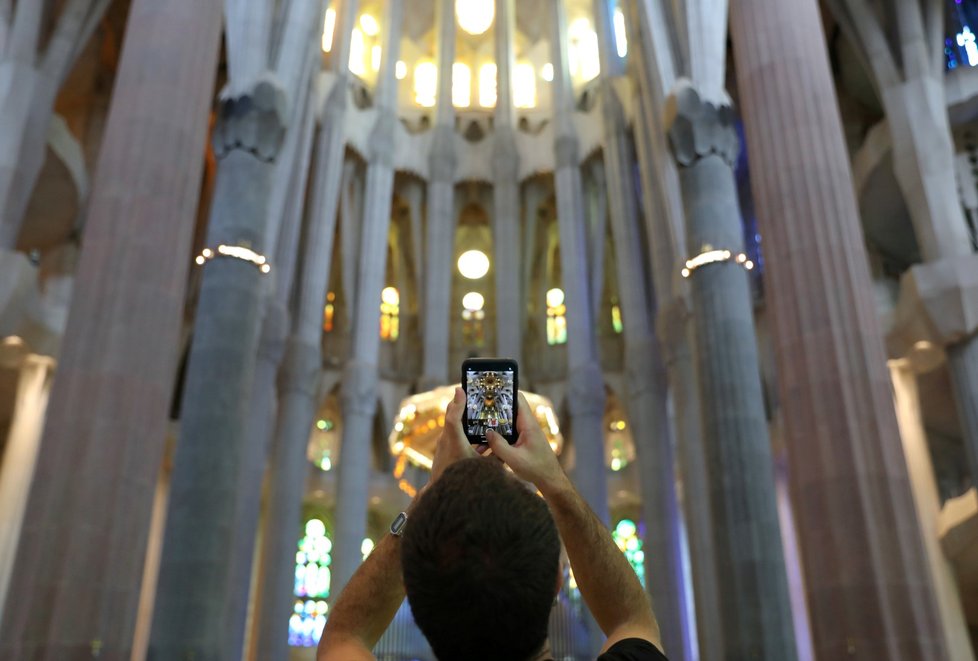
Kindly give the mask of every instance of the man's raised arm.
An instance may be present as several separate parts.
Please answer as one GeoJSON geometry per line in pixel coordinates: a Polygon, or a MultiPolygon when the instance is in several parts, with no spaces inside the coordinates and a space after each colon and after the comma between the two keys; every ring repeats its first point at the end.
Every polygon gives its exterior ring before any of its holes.
{"type": "Polygon", "coordinates": [[[499,434],[489,433],[489,444],[494,454],[504,461],[519,477],[534,484],[550,506],[568,555],[577,582],[585,601],[608,640],[602,651],[627,638],[639,638],[649,641],[661,650],[660,634],[650,602],[635,573],[605,527],[578,493],[564,472],[525,399],[521,393],[517,423],[519,436],[515,445],[511,446],[499,434]]]}

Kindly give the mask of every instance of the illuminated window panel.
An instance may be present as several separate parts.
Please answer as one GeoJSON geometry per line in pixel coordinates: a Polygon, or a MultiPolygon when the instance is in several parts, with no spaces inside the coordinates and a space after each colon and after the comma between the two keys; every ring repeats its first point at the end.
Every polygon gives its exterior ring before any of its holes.
{"type": "Polygon", "coordinates": [[[612,533],[613,538],[616,544],[628,560],[644,588],[645,585],[645,571],[644,562],[645,556],[642,546],[642,542],[638,535],[637,525],[633,521],[627,518],[619,521],[612,533]]]}
{"type": "Polygon", "coordinates": [[[513,82],[514,104],[516,108],[526,109],[535,107],[537,102],[536,77],[536,73],[532,64],[527,62],[522,62],[517,64],[513,74],[514,78],[513,82]]]}
{"type": "Polygon", "coordinates": [[[327,333],[332,332],[334,328],[335,306],[335,293],[330,291],[327,295],[327,301],[324,308],[323,327],[323,331],[327,333]]]}
{"type": "Polygon", "coordinates": [[[569,63],[572,77],[578,80],[587,81],[596,77],[600,72],[598,38],[589,19],[583,17],[572,22],[568,29],[569,53],[569,63]]]}
{"type": "Polygon", "coordinates": [[[486,108],[490,108],[495,106],[497,102],[497,68],[495,63],[484,63],[479,71],[479,106],[486,108]]]}
{"type": "Polygon", "coordinates": [[[457,62],[453,64],[452,73],[452,99],[454,107],[465,108],[471,106],[471,98],[472,76],[470,67],[463,63],[457,62]]]}
{"type": "Polygon", "coordinates": [[[617,334],[621,334],[623,330],[622,314],[620,305],[617,302],[612,305],[611,313],[613,330],[617,334]]]}
{"type": "Polygon", "coordinates": [[[349,70],[356,75],[361,76],[366,75],[366,46],[363,32],[358,28],[354,28],[351,39],[350,48],[349,70]]]}
{"type": "Polygon", "coordinates": [[[318,643],[326,623],[328,607],[326,600],[329,596],[331,573],[330,569],[332,544],[322,520],[314,518],[307,521],[304,530],[305,534],[299,541],[296,555],[294,589],[295,602],[293,612],[289,621],[289,645],[295,647],[315,647],[318,643]]]}
{"type": "Polygon", "coordinates": [[[335,10],[332,8],[328,8],[325,14],[325,18],[324,29],[322,37],[322,49],[325,53],[331,51],[335,28],[336,14],[335,10]]]}
{"type": "Polygon", "coordinates": [[[382,52],[382,48],[379,44],[375,45],[371,48],[371,66],[372,70],[376,72],[379,71],[381,64],[382,52]]]}
{"type": "Polygon", "coordinates": [[[398,80],[402,80],[406,78],[408,71],[407,64],[402,60],[397,60],[395,67],[395,75],[398,80]]]}
{"type": "Polygon", "coordinates": [[[627,34],[624,14],[620,8],[616,8],[613,17],[615,41],[618,55],[622,58],[627,57],[628,47],[627,34]]]}
{"type": "Polygon", "coordinates": [[[546,325],[548,345],[552,346],[565,344],[567,340],[567,328],[565,298],[564,293],[560,288],[555,288],[548,291],[546,295],[547,309],[547,325],[546,325]]]}
{"type": "Polygon", "coordinates": [[[459,25],[464,31],[474,36],[484,34],[492,25],[495,15],[495,3],[490,0],[456,0],[456,14],[459,25]]]}
{"type": "Polygon", "coordinates": [[[421,107],[434,107],[436,103],[438,79],[438,70],[436,65],[432,62],[422,62],[416,66],[414,76],[414,86],[415,100],[421,107]]]}
{"type": "Polygon", "coordinates": [[[475,347],[482,347],[485,343],[485,331],[484,327],[485,313],[485,298],[477,292],[469,292],[463,298],[463,309],[462,313],[463,325],[463,342],[466,346],[475,347]]]}
{"type": "Polygon", "coordinates": [[[392,342],[396,342],[399,336],[399,293],[397,289],[393,287],[387,287],[382,292],[380,327],[380,336],[383,341],[392,342]]]}

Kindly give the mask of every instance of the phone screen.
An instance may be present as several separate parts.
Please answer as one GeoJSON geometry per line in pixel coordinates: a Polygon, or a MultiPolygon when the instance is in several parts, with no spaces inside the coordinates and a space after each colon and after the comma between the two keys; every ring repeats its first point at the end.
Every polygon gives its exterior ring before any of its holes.
{"type": "Polygon", "coordinates": [[[507,438],[511,438],[515,435],[514,424],[515,374],[513,369],[488,370],[466,369],[466,436],[484,438],[488,430],[492,430],[507,438]]]}

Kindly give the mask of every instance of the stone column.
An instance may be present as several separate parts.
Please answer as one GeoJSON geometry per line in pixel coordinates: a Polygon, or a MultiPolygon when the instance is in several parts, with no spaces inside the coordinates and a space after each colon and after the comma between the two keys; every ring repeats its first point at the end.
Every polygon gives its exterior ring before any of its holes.
{"type": "Polygon", "coordinates": [[[496,287],[497,355],[520,360],[522,353],[522,333],[525,303],[520,276],[521,265],[519,226],[520,201],[519,194],[519,157],[516,145],[515,122],[515,109],[513,97],[513,71],[515,67],[515,0],[495,0],[496,7],[495,42],[495,57],[497,69],[497,100],[494,119],[493,186],[493,236],[495,283],[496,287]]]}
{"type": "Polygon", "coordinates": [[[132,4],[114,94],[92,192],[71,309],[19,543],[8,597],[0,634],[0,658],[39,659],[85,658],[96,651],[106,658],[128,658],[131,649],[150,517],[175,377],[190,247],[198,202],[208,110],[211,104],[221,28],[220,4],[216,1],[180,0],[165,3],[137,0],[132,4]]]}
{"type": "Polygon", "coordinates": [[[690,254],[685,273],[691,282],[691,302],[707,474],[713,515],[714,543],[725,654],[736,658],[795,659],[796,651],[776,500],[773,463],[764,406],[747,270],[738,260],[744,241],[733,167],[739,146],[731,108],[704,101],[695,87],[681,79],[669,99],[667,124],[674,153],[680,168],[680,180],[686,215],[686,241],[690,254]]]}
{"type": "Polygon", "coordinates": [[[385,283],[394,178],[394,131],[397,125],[397,79],[395,74],[403,23],[403,0],[388,0],[383,22],[384,42],[376,99],[378,114],[371,138],[371,153],[366,176],[356,295],[353,300],[352,354],[345,368],[342,390],[343,433],[338,468],[331,593],[337,596],[362,561],[361,543],[366,535],[366,526],[374,418],[378,398],[377,383],[379,370],[381,293],[385,283]]]}
{"type": "Polygon", "coordinates": [[[312,74],[321,66],[318,42],[313,52],[308,53],[306,71],[295,118],[297,129],[287,136],[283,158],[279,164],[271,204],[271,219],[280,218],[275,254],[272,291],[266,302],[259,343],[254,381],[251,392],[242,466],[238,479],[235,527],[235,542],[230,551],[232,564],[231,596],[226,601],[228,628],[227,649],[238,651],[245,640],[245,630],[249,605],[256,597],[250,591],[259,521],[263,479],[274,429],[277,404],[276,381],[285,350],[291,319],[288,303],[292,293],[299,238],[305,209],[305,196],[312,150],[315,119],[315,97],[312,74]]]}
{"type": "MultiPolygon", "coordinates": [[[[181,407],[180,434],[175,456],[149,657],[162,658],[189,654],[205,656],[228,653],[228,644],[240,649],[241,641],[228,641],[227,601],[235,591],[233,565],[225,557],[236,540],[234,525],[238,507],[238,488],[248,460],[246,424],[254,379],[261,321],[268,286],[268,229],[271,197],[286,129],[297,130],[290,108],[296,106],[299,73],[281,66],[304,70],[309,48],[316,43],[309,30],[322,6],[317,0],[291,0],[287,6],[278,59],[273,65],[265,53],[265,70],[254,77],[253,58],[233,49],[236,42],[241,49],[261,49],[263,42],[228,35],[230,61],[239,61],[242,78],[232,78],[221,98],[221,113],[214,137],[219,164],[206,245],[214,256],[202,265],[203,276],[181,407]],[[298,49],[301,58],[289,53],[298,49]]],[[[229,4],[228,27],[250,35],[257,7],[240,5],[234,13],[229,4]]]]}
{"type": "Polygon", "coordinates": [[[451,306],[450,295],[454,268],[453,259],[456,221],[454,199],[454,177],[457,158],[455,151],[455,113],[452,101],[452,69],[455,57],[455,23],[454,2],[450,0],[436,0],[436,17],[438,84],[436,118],[429,162],[427,205],[425,284],[423,326],[424,346],[422,388],[427,389],[445,384],[461,375],[450,374],[448,363],[451,306]]]}
{"type": "Polygon", "coordinates": [[[845,144],[817,3],[812,0],[797,0],[789,5],[769,0],[741,0],[732,6],[731,23],[751,164],[754,201],[765,242],[768,302],[774,315],[773,331],[798,533],[803,551],[814,646],[818,659],[848,656],[859,659],[948,659],[941,633],[938,609],[923,550],[896,419],[845,144]]]}
{"type": "Polygon", "coordinates": [[[696,618],[696,629],[700,658],[708,660],[723,658],[716,565],[713,556],[713,528],[695,372],[692,359],[687,291],[679,275],[686,238],[676,229],[682,227],[684,219],[677,167],[670,155],[662,120],[663,96],[650,71],[648,50],[651,46],[650,18],[637,3],[628,3],[632,11],[626,24],[633,56],[629,60],[634,68],[639,88],[639,114],[635,125],[635,142],[640,168],[656,304],[656,328],[663,354],[675,415],[676,446],[683,479],[683,505],[686,518],[696,618]]]}
{"type": "Polygon", "coordinates": [[[623,325],[624,352],[626,359],[625,400],[639,465],[641,498],[647,533],[646,556],[649,566],[647,581],[655,604],[665,652],[673,660],[687,659],[690,653],[684,620],[686,615],[680,523],[664,373],[649,310],[649,292],[645,281],[641,241],[629,150],[625,133],[623,111],[612,81],[622,73],[621,61],[617,53],[611,16],[612,6],[604,0],[594,0],[594,9],[601,56],[602,84],[600,101],[604,126],[603,157],[607,174],[607,190],[623,325]]]}
{"type": "Polygon", "coordinates": [[[573,119],[573,92],[567,53],[567,18],[563,0],[552,0],[553,47],[552,58],[555,72],[553,84],[556,168],[554,176],[555,180],[562,274],[567,312],[568,397],[571,433],[575,443],[576,459],[574,478],[582,494],[606,526],[609,520],[604,449],[604,430],[603,419],[606,399],[603,376],[598,358],[593,316],[591,312],[591,285],[588,275],[586,226],[584,218],[583,188],[579,163],[579,147],[573,119]]]}
{"type": "Polygon", "coordinates": [[[337,78],[325,105],[315,157],[315,176],[312,180],[311,206],[302,244],[302,269],[296,284],[297,294],[296,308],[279,378],[279,404],[269,462],[267,496],[261,552],[264,567],[255,616],[258,622],[257,658],[277,661],[287,657],[288,616],[294,588],[294,556],[301,526],[300,516],[308,468],[306,450],[318,404],[317,397],[322,361],[322,323],[332,259],[340,183],[343,171],[345,142],[344,125],[348,98],[350,41],[357,13],[357,0],[339,0],[331,60],[337,78]]]}
{"type": "Polygon", "coordinates": [[[54,362],[51,358],[32,354],[25,357],[20,367],[16,396],[12,419],[0,465],[0,620],[4,611],[4,603],[11,581],[15,555],[36,465],[49,395],[54,362]]]}
{"type": "Polygon", "coordinates": [[[910,360],[890,360],[889,365],[898,423],[916,508],[922,531],[927,563],[933,579],[940,615],[942,633],[951,659],[973,659],[974,654],[963,609],[960,591],[953,564],[941,547],[940,517],[942,506],[920,403],[917,376],[910,360]]]}

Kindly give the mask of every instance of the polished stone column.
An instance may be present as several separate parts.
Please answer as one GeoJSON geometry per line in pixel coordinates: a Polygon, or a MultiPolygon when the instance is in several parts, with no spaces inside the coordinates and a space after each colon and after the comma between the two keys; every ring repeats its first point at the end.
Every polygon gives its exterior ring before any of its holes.
{"type": "Polygon", "coordinates": [[[554,175],[556,192],[561,261],[567,313],[568,399],[570,415],[570,432],[575,443],[576,463],[573,477],[582,495],[606,526],[609,521],[604,444],[604,430],[603,419],[606,399],[603,376],[598,359],[594,322],[591,312],[591,284],[588,273],[587,243],[582,181],[579,160],[579,145],[573,119],[573,92],[568,60],[567,17],[563,0],[551,0],[553,33],[552,57],[554,70],[553,90],[556,168],[554,175]]]}
{"type": "MultiPolygon", "coordinates": [[[[319,0],[291,0],[286,7],[278,59],[273,64],[265,52],[266,69],[249,79],[232,78],[221,98],[221,112],[214,138],[219,163],[206,245],[216,256],[205,262],[181,408],[180,433],[175,455],[149,656],[154,659],[189,654],[204,656],[228,653],[228,644],[240,649],[241,641],[229,641],[226,603],[234,592],[232,563],[227,562],[227,551],[236,540],[234,527],[238,506],[238,487],[248,458],[246,425],[254,380],[263,309],[268,290],[268,232],[271,199],[286,130],[298,131],[292,109],[298,102],[298,73],[278,66],[305,68],[306,58],[316,41],[310,30],[322,8],[319,0]],[[301,57],[288,55],[290,50],[299,50],[301,57]],[[228,245],[237,254],[221,252],[228,245]]],[[[241,18],[228,5],[228,26],[247,31],[259,20],[255,6],[237,6],[241,18]]],[[[235,36],[228,36],[230,62],[241,61],[240,74],[254,76],[253,57],[234,50],[235,36]]],[[[238,47],[261,50],[263,43],[242,39],[238,47]]]]}
{"type": "Polygon", "coordinates": [[[300,531],[300,516],[308,466],[306,451],[318,404],[317,395],[322,363],[322,323],[332,259],[340,184],[343,172],[345,139],[344,128],[348,97],[350,43],[358,5],[357,0],[341,0],[337,13],[337,25],[331,59],[337,79],[325,104],[315,156],[315,172],[310,183],[313,188],[302,248],[302,267],[298,281],[294,316],[279,377],[279,402],[268,468],[267,506],[261,544],[261,556],[264,569],[260,582],[255,617],[258,623],[257,658],[276,661],[287,657],[288,611],[283,613],[284,604],[291,604],[294,587],[294,556],[300,531]]]}
{"type": "Polygon", "coordinates": [[[208,113],[212,98],[221,28],[220,3],[196,0],[135,0],[132,5],[107,126],[96,173],[68,322],[9,589],[0,636],[0,657],[12,659],[89,659],[95,649],[105,658],[128,658],[132,644],[148,530],[175,378],[191,244],[200,187],[208,113]]]}
{"type": "Polygon", "coordinates": [[[249,606],[256,597],[251,591],[264,474],[274,429],[277,406],[277,377],[284,355],[291,319],[288,305],[293,287],[311,158],[315,119],[315,97],[312,74],[320,68],[319,48],[317,44],[307,60],[305,83],[301,88],[295,115],[297,130],[289,132],[277,170],[270,206],[270,218],[279,230],[276,242],[272,290],[266,302],[258,349],[254,382],[252,387],[242,464],[238,482],[235,527],[236,540],[231,550],[232,593],[226,602],[228,629],[227,649],[237,651],[246,639],[245,630],[249,606]]]}
{"type": "Polygon", "coordinates": [[[520,278],[521,244],[519,234],[520,193],[519,184],[519,157],[516,145],[515,122],[515,109],[513,95],[513,71],[515,67],[515,25],[516,15],[515,0],[496,0],[495,57],[497,69],[497,100],[494,119],[493,186],[493,238],[496,297],[497,355],[520,360],[522,353],[522,333],[525,304],[520,278]]]}
{"type": "Polygon", "coordinates": [[[679,81],[669,100],[667,125],[675,157],[680,167],[680,180],[686,213],[687,246],[690,253],[686,272],[691,284],[691,304],[706,461],[713,515],[714,543],[725,654],[736,658],[793,659],[797,656],[776,503],[773,465],[759,369],[752,300],[746,268],[735,257],[743,252],[744,239],[733,168],[739,145],[730,106],[716,106],[702,99],[697,89],[685,81],[679,81]],[[726,250],[726,257],[714,254],[726,250]]]}
{"type": "Polygon", "coordinates": [[[803,554],[814,644],[818,658],[947,659],[934,590],[926,562],[895,414],[845,143],[817,3],[812,0],[797,0],[789,4],[768,0],[740,0],[732,5],[731,22],[751,165],[754,200],[765,243],[768,303],[775,316],[773,327],[792,490],[803,554]]]}
{"type": "Polygon", "coordinates": [[[456,38],[454,4],[453,0],[435,0],[437,42],[438,90],[435,127],[429,160],[429,175],[427,201],[428,220],[425,234],[426,244],[424,313],[422,322],[423,340],[423,372],[421,384],[424,389],[440,386],[460,376],[449,370],[448,361],[450,329],[452,275],[454,271],[453,257],[456,220],[454,204],[454,179],[457,156],[455,152],[455,113],[452,101],[452,69],[455,57],[455,42],[456,38]]]}
{"type": "Polygon", "coordinates": [[[31,354],[24,357],[20,367],[12,418],[0,465],[0,619],[2,619],[7,592],[11,581],[15,555],[36,465],[50,389],[51,379],[55,364],[52,358],[31,354]]]}
{"type": "Polygon", "coordinates": [[[623,110],[612,81],[622,74],[622,63],[617,53],[610,4],[604,0],[595,0],[594,5],[603,79],[600,99],[604,128],[603,158],[607,175],[607,191],[622,319],[626,370],[625,389],[626,407],[635,444],[640,474],[640,489],[647,534],[646,540],[647,580],[656,609],[665,653],[673,660],[687,659],[691,653],[686,634],[680,511],[677,498],[672,441],[669,425],[664,371],[652,324],[648,286],[645,280],[640,229],[623,110]]]}
{"type": "Polygon", "coordinates": [[[679,275],[686,254],[685,239],[682,229],[685,221],[677,165],[671,156],[662,118],[665,100],[651,54],[652,44],[652,18],[642,3],[627,3],[630,10],[626,24],[629,31],[630,64],[638,83],[638,113],[634,128],[642,185],[646,226],[656,303],[656,328],[666,368],[675,417],[676,446],[683,480],[682,498],[685,515],[694,597],[697,641],[700,658],[707,660],[723,658],[716,565],[713,556],[713,527],[696,377],[692,356],[687,283],[679,275]]]}
{"type": "Polygon", "coordinates": [[[381,292],[385,285],[394,178],[394,132],[397,126],[397,79],[395,74],[403,23],[403,0],[388,0],[382,24],[385,32],[375,103],[379,111],[371,137],[371,151],[363,197],[363,212],[356,295],[353,300],[352,354],[345,368],[342,390],[343,432],[338,468],[331,592],[337,596],[362,561],[361,543],[366,535],[366,526],[374,418],[378,396],[376,389],[381,339],[379,335],[381,292]]]}

